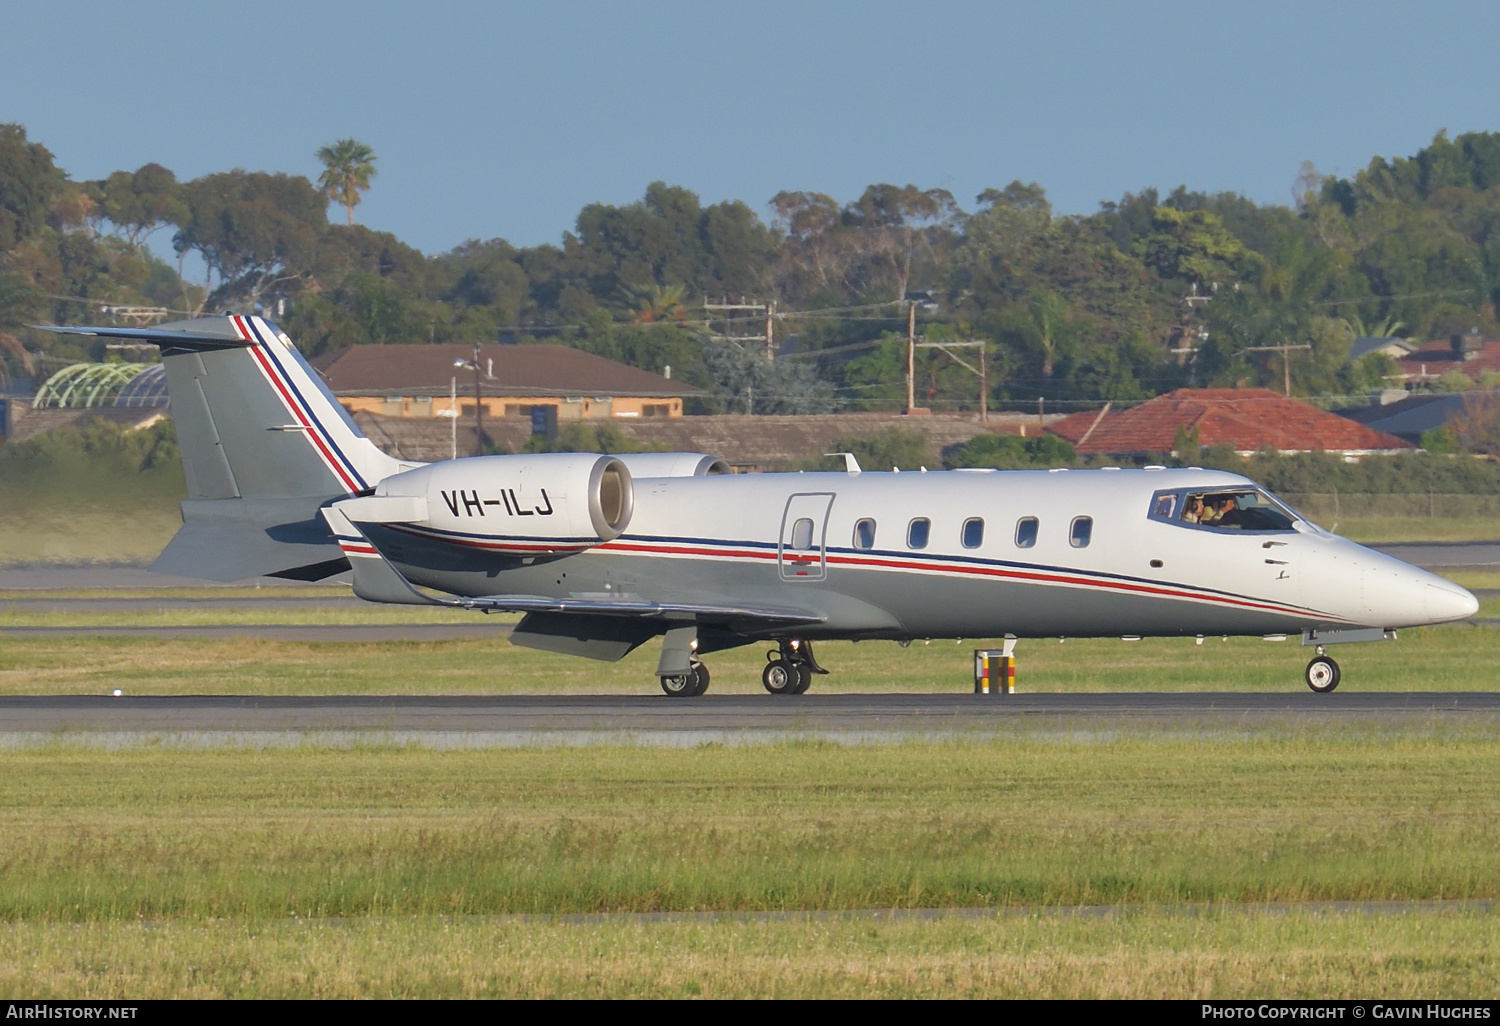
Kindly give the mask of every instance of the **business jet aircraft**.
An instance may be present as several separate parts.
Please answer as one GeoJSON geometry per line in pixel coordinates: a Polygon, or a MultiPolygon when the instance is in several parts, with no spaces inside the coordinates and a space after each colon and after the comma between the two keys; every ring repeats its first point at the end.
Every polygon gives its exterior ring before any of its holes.
{"type": "Polygon", "coordinates": [[[1446,580],[1334,535],[1312,524],[1244,476],[1194,469],[862,473],[851,456],[843,473],[736,475],[712,456],[688,453],[496,455],[421,464],[394,459],[369,442],[280,329],[257,316],[198,318],[149,328],[51,328],[55,331],[146,340],[161,346],[190,497],[182,503],[183,526],[152,567],[159,571],[227,581],[262,575],[315,581],[351,569],[354,593],[367,600],[525,613],[510,639],[517,645],[611,661],[661,636],[657,674],[668,696],[698,696],[710,683],[702,655],[751,643],[773,644],[762,682],[774,694],[801,693],[822,669],[812,651],[817,640],[1125,636],[1300,635],[1318,650],[1304,677],[1314,692],[1333,691],[1341,674],[1324,645],[1389,638],[1395,629],[1465,619],[1478,610],[1474,596],[1446,580]]]}

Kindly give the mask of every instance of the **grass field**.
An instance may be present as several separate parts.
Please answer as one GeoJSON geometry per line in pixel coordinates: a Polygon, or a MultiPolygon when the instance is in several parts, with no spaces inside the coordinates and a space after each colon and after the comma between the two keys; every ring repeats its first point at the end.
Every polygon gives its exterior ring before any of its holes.
{"type": "MultiPolygon", "coordinates": [[[[618,663],[603,663],[515,647],[503,640],[339,643],[277,642],[250,638],[185,640],[105,637],[0,638],[0,694],[105,694],[117,687],[129,694],[656,694],[656,646],[645,646],[618,663]]],[[[1080,691],[1281,690],[1301,688],[1301,671],[1312,653],[1293,640],[1279,644],[1241,638],[1208,638],[1200,647],[1191,639],[1024,641],[1017,646],[1019,691],[1080,691]]],[[[1398,640],[1334,650],[1344,670],[1344,688],[1365,690],[1494,690],[1500,687],[1500,630],[1461,625],[1403,631],[1398,640]]],[[[892,642],[820,643],[817,656],[832,674],[814,680],[813,693],[972,690],[972,648],[999,645],[998,641],[913,643],[904,650],[892,642]]],[[[765,649],[754,646],[710,655],[711,694],[762,693],[759,676],[765,649]]]]}
{"type": "MultiPolygon", "coordinates": [[[[0,993],[31,997],[658,996],[749,997],[1493,997],[1500,974],[1500,910],[1308,910],[1298,902],[1500,901],[1500,735],[1428,724],[1404,729],[1265,729],[1250,736],[1139,733],[1087,743],[1013,735],[992,741],[850,746],[805,742],[752,747],[424,750],[414,748],[227,750],[47,747],[0,750],[0,993]],[[992,914],[895,921],[842,912],[883,908],[990,909],[992,914]],[[644,922],[632,913],[686,914],[690,918],[644,922]],[[1109,915],[1068,914],[1078,906],[1112,906],[1109,915]]],[[[554,656],[495,641],[327,643],[121,638],[0,638],[0,694],[185,694],[657,693],[653,645],[614,665],[554,656]]],[[[1309,652],[1295,643],[1208,639],[1022,641],[1019,687],[1034,691],[1297,690],[1309,652]]],[[[1338,649],[1348,690],[1497,690],[1500,629],[1456,626],[1402,632],[1399,641],[1338,649]]],[[[974,642],[821,644],[819,658],[834,671],[814,692],[968,691],[974,642]]],[[[713,693],[759,693],[761,649],[713,654],[713,693]]],[[[240,611],[109,612],[110,624],[248,622],[240,611]]],[[[261,621],[377,623],[383,609],[275,610],[261,621]]],[[[100,615],[3,613],[3,624],[99,622],[100,615]]],[[[1459,575],[1468,587],[1500,587],[1500,574],[1459,575]]],[[[395,610],[395,616],[451,618],[445,611],[395,610]]]]}
{"type": "Polygon", "coordinates": [[[671,995],[1424,996],[1492,993],[1500,948],[1500,914],[1264,912],[1243,903],[1500,898],[1500,738],[1459,733],[1441,737],[1315,733],[1250,740],[1164,738],[1090,745],[1061,743],[913,744],[868,749],[799,743],[760,748],[533,750],[192,751],[43,749],[0,753],[0,990],[30,995],[671,995]],[[924,922],[818,919],[645,923],[628,919],[573,923],[513,919],[515,913],[1021,907],[1021,914],[924,922]],[[1120,906],[1107,918],[1036,915],[1037,909],[1099,904],[1120,906]],[[1206,915],[1173,910],[1184,902],[1211,903],[1206,915]]]}
{"type": "Polygon", "coordinates": [[[1369,998],[1493,997],[1500,964],[1500,915],[1275,913],[1228,910],[1202,916],[1136,910],[1105,920],[1023,915],[913,923],[864,921],[665,923],[612,922],[579,924],[436,917],[381,917],[346,921],[14,923],[0,928],[0,991],[40,998],[346,998],[662,997],[675,998],[1369,998]]]}

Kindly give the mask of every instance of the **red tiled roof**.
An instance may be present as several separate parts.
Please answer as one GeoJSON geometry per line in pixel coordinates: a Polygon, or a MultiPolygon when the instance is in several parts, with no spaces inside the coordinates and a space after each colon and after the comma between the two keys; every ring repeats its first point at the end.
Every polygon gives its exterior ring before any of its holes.
{"type": "Polygon", "coordinates": [[[1196,428],[1200,445],[1230,444],[1238,451],[1252,451],[1268,445],[1284,451],[1323,450],[1333,452],[1355,452],[1413,448],[1408,442],[1266,389],[1180,389],[1126,410],[1108,413],[1100,421],[1098,412],[1079,413],[1050,424],[1048,430],[1075,445],[1081,455],[1160,453],[1172,452],[1179,427],[1196,428]]]}
{"type": "Polygon", "coordinates": [[[1438,340],[1426,344],[1419,349],[1396,360],[1400,373],[1412,380],[1433,380],[1452,370],[1458,370],[1471,378],[1476,378],[1483,371],[1500,371],[1500,342],[1486,341],[1473,360],[1464,360],[1453,352],[1450,341],[1438,340]]]}
{"type": "MultiPolygon", "coordinates": [[[[657,398],[700,394],[699,388],[576,349],[559,345],[487,345],[480,348],[479,364],[488,372],[492,365],[493,377],[483,377],[483,390],[490,395],[557,396],[605,395],[657,398]]],[[[472,361],[474,347],[456,344],[414,345],[355,345],[312,361],[335,394],[447,394],[455,374],[460,393],[473,388],[473,369],[454,367],[455,360],[472,361]]]]}

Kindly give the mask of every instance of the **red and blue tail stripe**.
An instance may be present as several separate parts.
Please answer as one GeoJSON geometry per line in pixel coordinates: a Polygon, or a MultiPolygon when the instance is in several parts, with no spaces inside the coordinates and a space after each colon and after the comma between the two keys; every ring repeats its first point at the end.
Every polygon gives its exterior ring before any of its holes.
{"type": "Polygon", "coordinates": [[[311,442],[331,471],[350,493],[354,494],[369,487],[368,483],[314,410],[284,363],[285,358],[255,319],[243,316],[234,316],[230,319],[245,341],[252,343],[249,350],[262,371],[280,396],[298,425],[304,429],[311,442]]]}

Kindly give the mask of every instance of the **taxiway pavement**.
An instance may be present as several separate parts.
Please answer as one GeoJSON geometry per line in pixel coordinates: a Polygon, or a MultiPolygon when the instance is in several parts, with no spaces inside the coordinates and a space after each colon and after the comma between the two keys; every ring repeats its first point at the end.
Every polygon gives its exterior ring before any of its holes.
{"type": "Polygon", "coordinates": [[[310,743],[345,744],[417,744],[428,748],[632,743],[675,747],[711,743],[761,743],[798,737],[870,744],[924,738],[973,737],[1036,731],[1083,736],[1136,731],[1254,730],[1302,726],[1455,727],[1500,728],[1500,692],[1353,692],[1324,695],[1290,691],[1270,693],[1237,692],[973,695],[969,694],[806,695],[802,696],[728,695],[675,700],[664,696],[131,696],[0,697],[0,745],[33,744],[55,739],[88,744],[166,743],[188,746],[273,746],[310,743]]]}

